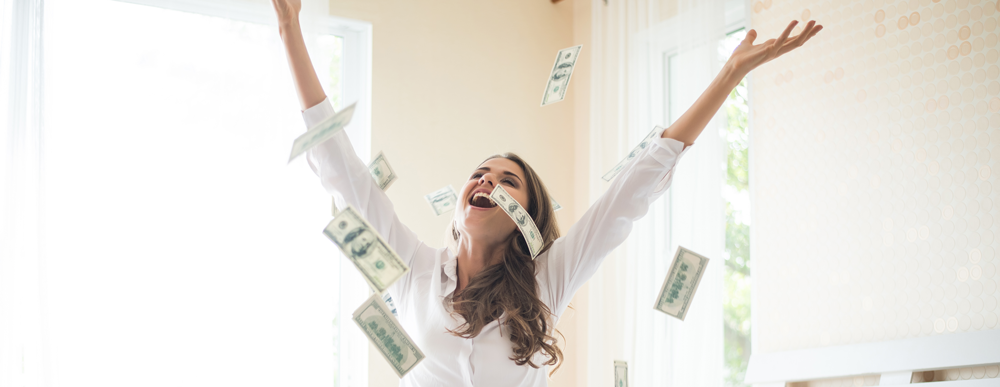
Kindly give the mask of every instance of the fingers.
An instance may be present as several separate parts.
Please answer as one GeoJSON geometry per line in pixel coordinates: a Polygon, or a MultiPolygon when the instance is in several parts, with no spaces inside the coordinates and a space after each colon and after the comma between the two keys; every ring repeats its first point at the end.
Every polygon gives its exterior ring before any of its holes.
{"type": "Polygon", "coordinates": [[[823,27],[822,25],[818,25],[812,32],[812,33],[809,38],[810,38],[815,35],[821,30],[823,29],[823,27]]]}
{"type": "Polygon", "coordinates": [[[810,20],[804,28],[802,32],[798,35],[792,39],[796,46],[800,46],[807,40],[811,37],[812,31],[816,25],[816,23],[814,20],[810,20]]]}
{"type": "Polygon", "coordinates": [[[814,36],[821,30],[824,26],[815,24],[815,21],[810,21],[806,28],[804,29],[802,33],[795,37],[794,40],[795,47],[803,46],[802,45],[814,36]]]}
{"type": "Polygon", "coordinates": [[[777,56],[783,55],[785,53],[801,46],[807,41],[817,34],[824,27],[821,25],[817,25],[814,21],[810,21],[800,34],[786,42],[782,48],[778,51],[777,56]]]}
{"type": "Polygon", "coordinates": [[[783,32],[775,41],[773,47],[775,47],[774,51],[777,52],[784,44],[791,32],[798,23],[798,20],[792,20],[783,32]]]}
{"type": "Polygon", "coordinates": [[[757,36],[757,32],[753,29],[749,30],[751,31],[748,31],[744,39],[743,43],[747,44],[752,45],[757,36]]]}
{"type": "Polygon", "coordinates": [[[779,56],[795,48],[802,46],[812,35],[816,24],[814,20],[810,20],[799,34],[786,41],[784,45],[779,48],[777,55],[779,56]]]}

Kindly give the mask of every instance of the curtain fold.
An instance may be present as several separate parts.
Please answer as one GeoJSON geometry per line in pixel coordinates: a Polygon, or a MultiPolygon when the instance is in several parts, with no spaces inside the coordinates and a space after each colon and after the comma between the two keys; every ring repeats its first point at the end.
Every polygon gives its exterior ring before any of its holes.
{"type": "MultiPolygon", "coordinates": [[[[613,379],[613,360],[628,361],[630,385],[680,386],[721,386],[723,381],[722,274],[725,223],[722,190],[725,156],[720,130],[722,121],[714,118],[679,165],[669,192],[650,207],[650,212],[636,224],[628,241],[612,255],[589,284],[588,315],[588,386],[601,386],[613,379]],[[678,244],[712,258],[689,312],[684,323],[651,309],[678,244]]],[[[598,177],[621,159],[656,125],[667,126],[689,107],[714,78],[725,59],[720,57],[719,42],[725,35],[725,9],[723,1],[599,0],[592,1],[592,57],[590,139],[591,170],[590,197],[593,202],[607,187],[598,177]]]]}
{"type": "Polygon", "coordinates": [[[41,217],[42,189],[41,185],[42,129],[42,42],[43,0],[3,0],[0,14],[0,108],[2,131],[2,156],[0,162],[0,273],[0,386],[40,386],[45,384],[43,362],[45,336],[43,310],[43,264],[41,250],[41,217]]]}

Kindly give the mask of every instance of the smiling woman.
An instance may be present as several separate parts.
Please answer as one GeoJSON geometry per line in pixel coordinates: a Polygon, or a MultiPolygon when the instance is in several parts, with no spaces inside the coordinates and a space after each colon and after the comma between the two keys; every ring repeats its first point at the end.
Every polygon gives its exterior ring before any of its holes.
{"type": "MultiPolygon", "coordinates": [[[[778,38],[756,46],[753,31],[738,47],[725,68],[698,101],[669,128],[653,132],[650,140],[621,170],[608,189],[563,237],[559,236],[549,195],[536,172],[514,153],[492,156],[475,168],[462,189],[450,233],[454,248],[433,248],[420,241],[416,233],[401,222],[389,198],[370,176],[367,166],[355,153],[350,139],[342,131],[307,151],[307,162],[336,202],[350,204],[382,236],[411,270],[387,289],[395,301],[400,324],[427,357],[401,377],[401,386],[546,386],[548,366],[558,365],[562,356],[553,328],[577,290],[597,271],[605,257],[628,237],[633,225],[669,187],[676,164],[743,76],[753,68],[801,45],[822,28],[810,21],[799,36],[788,39],[795,22],[778,38]],[[500,187],[530,215],[544,240],[541,248],[533,251],[506,209],[489,200],[500,187]]],[[[312,128],[336,114],[318,84],[298,26],[299,2],[295,0],[273,0],[282,37],[298,91],[306,128],[312,128]]]]}
{"type": "Polygon", "coordinates": [[[453,309],[466,321],[451,333],[464,338],[476,338],[489,323],[504,318],[513,344],[513,360],[518,365],[555,365],[557,370],[562,357],[562,352],[548,327],[555,327],[554,316],[548,306],[539,298],[535,264],[524,238],[520,237],[513,220],[504,212],[498,210],[488,195],[499,185],[503,185],[509,194],[528,212],[542,236],[544,251],[560,236],[548,192],[535,171],[515,153],[491,156],[472,174],[462,190],[462,196],[468,200],[459,203],[453,223],[452,234],[458,258],[458,280],[453,309]],[[545,358],[538,364],[531,358],[538,352],[544,353],[545,358]],[[488,260],[476,260],[476,256],[485,256],[488,260]]]}

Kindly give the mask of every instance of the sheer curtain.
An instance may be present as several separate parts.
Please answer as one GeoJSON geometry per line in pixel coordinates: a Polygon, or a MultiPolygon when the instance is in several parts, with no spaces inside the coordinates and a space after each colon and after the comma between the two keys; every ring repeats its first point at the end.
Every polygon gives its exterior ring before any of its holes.
{"type": "Polygon", "coordinates": [[[41,130],[42,78],[41,66],[42,60],[42,0],[2,0],[0,12],[0,126],[3,130],[0,136],[0,236],[0,386],[39,386],[43,384],[44,354],[43,300],[41,288],[44,282],[40,268],[41,244],[41,182],[42,134],[41,130]]]}
{"type": "MultiPolygon", "coordinates": [[[[723,381],[722,274],[725,223],[722,194],[724,171],[724,141],[719,130],[723,121],[714,118],[679,165],[669,192],[652,206],[649,213],[636,225],[629,239],[605,264],[589,285],[588,384],[597,387],[612,379],[613,359],[628,361],[631,384],[665,386],[721,386],[723,381]],[[695,297],[692,308],[683,322],[651,309],[677,245],[683,245],[712,259],[695,297]]],[[[591,122],[591,198],[596,198],[605,187],[598,177],[617,162],[655,125],[669,125],[685,111],[716,75],[721,65],[717,46],[726,33],[725,4],[720,0],[693,1],[624,0],[593,3],[591,122]]]]}
{"type": "MultiPolygon", "coordinates": [[[[341,316],[359,303],[340,297],[365,297],[367,288],[353,271],[340,275],[343,258],[320,231],[329,219],[329,198],[302,159],[286,166],[288,146],[304,129],[271,7],[266,1],[204,0],[3,0],[0,28],[0,112],[2,116],[0,164],[0,386],[83,386],[234,385],[367,385],[367,341],[341,316]],[[356,295],[339,291],[345,283],[355,283],[356,295]]],[[[341,76],[352,63],[343,63],[344,39],[322,25],[327,1],[305,1],[307,44],[321,78],[336,106],[364,99],[354,90],[341,90],[341,76]]],[[[368,157],[368,118],[357,119],[347,130],[363,158],[368,157]]]]}

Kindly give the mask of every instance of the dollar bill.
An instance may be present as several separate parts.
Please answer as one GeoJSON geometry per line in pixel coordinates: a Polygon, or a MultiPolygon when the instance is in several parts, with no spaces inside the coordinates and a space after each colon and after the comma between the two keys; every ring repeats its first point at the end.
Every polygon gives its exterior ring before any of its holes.
{"type": "MultiPolygon", "coordinates": [[[[397,179],[397,176],[389,164],[382,151],[375,158],[368,166],[369,171],[379,187],[383,191],[387,190],[390,185],[397,179]]],[[[335,199],[332,202],[332,215],[337,216],[339,212],[335,199]]]]}
{"type": "Polygon", "coordinates": [[[553,198],[550,197],[551,206],[552,206],[554,212],[559,210],[562,209],[561,205],[553,198]]]}
{"type": "Polygon", "coordinates": [[[542,236],[528,213],[503,187],[498,185],[490,194],[490,199],[508,215],[512,218],[522,234],[530,250],[532,259],[536,258],[544,245],[542,236]]]}
{"type": "Polygon", "coordinates": [[[583,45],[579,45],[560,50],[557,54],[551,73],[548,79],[541,104],[543,106],[564,100],[571,76],[583,45]]]}
{"type": "Polygon", "coordinates": [[[343,129],[351,120],[355,109],[356,103],[345,108],[331,117],[314,126],[294,140],[288,163],[313,147],[327,140],[343,129]]]}
{"type": "Polygon", "coordinates": [[[679,246],[676,252],[667,275],[653,308],[683,321],[689,309],[701,279],[707,267],[709,259],[683,247],[679,246]]]}
{"type": "Polygon", "coordinates": [[[626,361],[620,361],[616,360],[614,363],[614,367],[615,387],[628,387],[628,367],[626,361]]]}
{"type": "Polygon", "coordinates": [[[602,179],[609,182],[632,160],[643,150],[644,150],[655,137],[665,129],[665,128],[657,126],[627,155],[625,159],[621,160],[614,168],[601,177],[602,179]]]}
{"type": "Polygon", "coordinates": [[[368,166],[370,173],[382,191],[387,190],[392,183],[397,179],[397,176],[382,152],[380,152],[368,166]]]}
{"type": "Polygon", "coordinates": [[[324,228],[324,234],[336,244],[344,254],[356,267],[369,284],[377,293],[382,294],[396,281],[410,269],[396,253],[367,221],[363,219],[351,205],[339,212],[339,214],[324,228]]]}
{"type": "Polygon", "coordinates": [[[352,314],[352,318],[397,374],[401,378],[421,362],[426,357],[408,335],[383,301],[379,293],[375,293],[368,299],[352,314]]]}
{"type": "Polygon", "coordinates": [[[450,185],[426,195],[425,198],[431,206],[434,211],[438,216],[455,208],[457,203],[457,195],[452,186],[450,185]]]}

